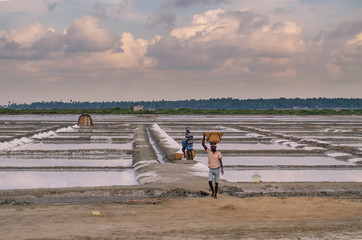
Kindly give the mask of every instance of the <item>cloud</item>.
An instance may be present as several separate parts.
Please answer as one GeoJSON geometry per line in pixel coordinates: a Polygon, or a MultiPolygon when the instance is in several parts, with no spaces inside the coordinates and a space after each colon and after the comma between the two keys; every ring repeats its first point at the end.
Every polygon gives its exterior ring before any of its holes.
{"type": "Polygon", "coordinates": [[[117,55],[113,50],[113,56],[115,59],[118,68],[127,69],[131,69],[149,67],[153,65],[152,59],[151,59],[146,56],[146,52],[147,48],[150,44],[154,44],[154,42],[160,40],[157,35],[151,42],[144,39],[138,38],[140,39],[135,39],[131,33],[123,33],[120,41],[121,43],[121,47],[122,51],[118,51],[117,55]]]}
{"type": "Polygon", "coordinates": [[[331,59],[333,59],[336,64],[339,64],[345,66],[347,65],[362,66],[362,32],[345,41],[345,42],[343,46],[340,47],[335,49],[331,54],[331,59]]]}
{"type": "MultiPolygon", "coordinates": [[[[19,79],[23,83],[27,81],[38,86],[78,86],[78,91],[87,86],[94,95],[103,90],[106,97],[110,91],[115,97],[126,96],[131,99],[136,95],[151,98],[159,97],[155,93],[161,88],[163,97],[178,98],[197,96],[201,98],[211,96],[222,97],[216,94],[226,93],[236,97],[241,96],[254,97],[252,92],[264,88],[273,89],[273,93],[260,91],[260,94],[298,94],[301,87],[308,93],[321,91],[330,94],[323,86],[331,86],[343,80],[357,93],[356,86],[360,86],[359,77],[362,73],[362,31],[356,21],[343,22],[332,30],[321,32],[319,36],[311,40],[304,40],[304,28],[296,21],[284,20],[273,13],[248,9],[240,10],[211,9],[195,15],[186,23],[174,28],[172,14],[176,14],[177,8],[190,7],[194,4],[207,4],[213,1],[172,1],[171,21],[169,33],[159,36],[144,38],[130,30],[115,32],[103,27],[100,20],[106,22],[117,15],[118,6],[120,10],[117,20],[126,18],[128,8],[135,10],[131,1],[108,0],[100,5],[100,10],[105,9],[108,18],[87,15],[73,19],[61,33],[36,22],[20,26],[7,31],[0,29],[0,69],[4,82],[2,86],[12,85],[15,90],[15,84],[11,85],[10,79],[19,79]],[[209,82],[215,89],[204,91],[209,82]]],[[[78,92],[70,87],[63,87],[68,91],[78,92]]]]}
{"type": "MultiPolygon", "coordinates": [[[[168,37],[162,39],[154,45],[149,46],[147,56],[157,59],[158,67],[162,69],[170,68],[179,69],[193,69],[197,68],[204,69],[220,69],[219,66],[227,66],[231,69],[237,69],[230,66],[230,64],[238,64],[243,61],[243,65],[239,67],[244,69],[243,72],[253,73],[253,69],[255,70],[254,74],[261,69],[258,65],[257,59],[262,57],[275,58],[290,58],[302,50],[305,44],[301,39],[301,28],[292,22],[282,22],[270,23],[267,16],[253,12],[249,10],[235,11],[228,11],[220,9],[206,11],[205,13],[195,15],[191,24],[173,29],[168,37]]],[[[269,72],[276,72],[281,73],[277,76],[295,76],[291,63],[290,66],[286,65],[276,68],[269,68],[269,72]]],[[[265,68],[260,72],[265,72],[265,68]]]]}
{"type": "Polygon", "coordinates": [[[57,8],[57,2],[51,2],[47,3],[47,5],[48,11],[52,11],[55,10],[56,6],[57,8]]]}
{"type": "Polygon", "coordinates": [[[32,24],[25,24],[17,28],[10,30],[10,32],[0,31],[0,58],[3,59],[25,59],[25,60],[42,58],[43,53],[38,52],[39,49],[32,50],[33,44],[41,40],[48,30],[44,26],[37,22],[32,24]]]}
{"type": "Polygon", "coordinates": [[[227,3],[231,2],[228,0],[170,0],[165,3],[161,5],[156,14],[154,14],[148,17],[150,26],[164,26],[167,30],[171,30],[175,25],[175,24],[177,17],[177,10],[181,8],[190,8],[193,6],[197,5],[208,6],[216,4],[227,3]]]}
{"type": "Polygon", "coordinates": [[[65,39],[66,49],[69,51],[103,51],[108,50],[114,48],[116,43],[118,39],[117,35],[111,31],[103,29],[100,25],[99,19],[93,16],[87,15],[82,17],[75,19],[71,24],[66,30],[65,39]]]}
{"type": "Polygon", "coordinates": [[[225,3],[229,3],[231,1],[227,0],[171,0],[170,2],[169,0],[167,5],[169,5],[173,6],[177,8],[180,7],[185,8],[190,7],[196,5],[208,5],[225,3]]]}
{"type": "Polygon", "coordinates": [[[338,25],[335,30],[326,33],[326,37],[329,38],[333,39],[338,38],[344,38],[346,37],[355,35],[361,32],[362,32],[362,21],[360,20],[356,21],[345,21],[338,25]]]}
{"type": "Polygon", "coordinates": [[[105,17],[106,15],[106,9],[102,4],[101,2],[95,2],[94,4],[94,8],[96,16],[98,16],[105,17]]]}
{"type": "Polygon", "coordinates": [[[174,8],[167,5],[163,5],[157,12],[157,13],[148,17],[148,25],[152,27],[161,26],[167,27],[166,28],[167,30],[171,30],[174,27],[176,19],[176,13],[174,8]]]}
{"type": "Polygon", "coordinates": [[[46,31],[45,33],[42,38],[41,38],[37,41],[33,43],[32,48],[33,50],[38,51],[60,51],[64,49],[64,43],[65,45],[64,36],[61,35],[56,33],[55,33],[53,29],[48,29],[47,33],[46,31]]]}
{"type": "Polygon", "coordinates": [[[32,24],[31,23],[27,24],[25,24],[17,28],[13,29],[8,33],[4,33],[4,38],[8,40],[9,42],[13,41],[19,44],[23,47],[30,47],[33,43],[41,38],[47,30],[43,25],[38,22],[36,22],[32,24]]]}
{"type": "Polygon", "coordinates": [[[219,61],[211,61],[213,60],[210,56],[210,51],[202,45],[197,44],[191,47],[186,44],[175,37],[169,37],[167,38],[163,38],[158,41],[154,44],[149,46],[147,50],[146,56],[156,60],[157,62],[157,67],[160,69],[177,69],[192,70],[203,69],[208,68],[209,69],[214,67],[223,62],[219,61]]]}

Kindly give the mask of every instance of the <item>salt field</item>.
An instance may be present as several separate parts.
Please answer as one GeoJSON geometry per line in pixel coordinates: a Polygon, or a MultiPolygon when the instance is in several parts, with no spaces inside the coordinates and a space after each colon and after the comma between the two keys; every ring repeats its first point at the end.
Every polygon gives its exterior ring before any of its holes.
{"type": "Polygon", "coordinates": [[[157,174],[153,172],[138,174],[136,170],[150,163],[167,164],[175,164],[172,154],[181,151],[181,145],[185,132],[184,127],[189,126],[194,136],[194,148],[197,154],[190,173],[201,176],[207,176],[207,157],[201,145],[203,131],[220,131],[225,133],[217,148],[222,154],[226,173],[221,177],[230,182],[250,182],[252,173],[258,172],[264,182],[362,182],[362,117],[358,116],[264,116],[230,115],[226,116],[198,115],[92,115],[93,126],[78,126],[78,115],[0,115],[0,189],[43,188],[53,188],[99,186],[125,186],[142,184],[157,177],[157,174]],[[141,163],[134,162],[134,154],[146,146],[153,150],[152,157],[141,163]],[[135,132],[147,130],[147,134],[141,136],[135,132]]]}
{"type": "MultiPolygon", "coordinates": [[[[258,170],[258,174],[260,175],[263,182],[321,182],[361,182],[362,180],[361,170],[258,170]]],[[[250,181],[251,176],[256,172],[254,171],[231,171],[227,170],[224,175],[223,178],[231,182],[241,182],[250,181]]]]}
{"type": "MultiPolygon", "coordinates": [[[[231,157],[226,155],[222,159],[224,167],[232,166],[236,166],[240,167],[245,166],[273,166],[271,167],[280,166],[333,166],[331,165],[338,166],[355,166],[355,164],[348,162],[336,160],[337,159],[322,156],[290,157],[283,157],[261,156],[242,156],[238,157],[232,156],[231,157]]],[[[197,160],[207,166],[207,155],[202,155],[197,157],[197,160]]]]}
{"type": "Polygon", "coordinates": [[[190,126],[195,138],[195,144],[194,148],[197,153],[196,160],[200,163],[195,167],[196,175],[207,176],[207,157],[201,145],[202,133],[209,131],[215,126],[213,131],[220,131],[224,132],[223,140],[218,145],[218,149],[222,154],[226,173],[221,177],[231,182],[249,182],[253,173],[257,171],[265,182],[362,182],[361,158],[362,126],[362,118],[358,116],[349,117],[335,116],[310,116],[306,117],[288,116],[218,116],[214,117],[208,116],[193,116],[189,118],[184,116],[162,116],[160,126],[169,135],[181,143],[184,132],[183,126],[190,126]],[[170,124],[166,121],[174,121],[174,124],[170,124]],[[182,121],[186,123],[182,126],[182,121]],[[354,142],[346,144],[346,142],[354,142]]]}
{"type": "Polygon", "coordinates": [[[114,171],[56,171],[8,171],[0,172],[1,180],[0,185],[0,189],[13,189],[36,188],[54,188],[77,187],[88,187],[121,185],[136,185],[137,183],[135,175],[132,170],[114,171]]]}

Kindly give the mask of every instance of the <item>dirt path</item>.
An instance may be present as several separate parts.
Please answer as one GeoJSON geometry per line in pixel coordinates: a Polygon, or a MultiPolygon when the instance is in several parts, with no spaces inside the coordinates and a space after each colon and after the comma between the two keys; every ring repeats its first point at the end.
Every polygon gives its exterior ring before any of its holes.
{"type": "Polygon", "coordinates": [[[146,126],[144,125],[137,125],[135,130],[134,137],[134,141],[133,145],[134,151],[132,156],[133,160],[133,164],[137,163],[138,161],[151,160],[157,160],[157,159],[151,146],[149,142],[148,143],[148,139],[146,131],[146,126]]]}
{"type": "Polygon", "coordinates": [[[155,199],[123,202],[49,205],[0,206],[1,239],[146,239],[240,239],[244,238],[267,239],[299,239],[361,239],[362,233],[362,204],[360,200],[350,200],[318,198],[253,198],[243,199],[221,195],[216,200],[209,197],[201,198],[177,199],[155,199]],[[100,211],[101,215],[93,216],[91,211],[100,211]]]}

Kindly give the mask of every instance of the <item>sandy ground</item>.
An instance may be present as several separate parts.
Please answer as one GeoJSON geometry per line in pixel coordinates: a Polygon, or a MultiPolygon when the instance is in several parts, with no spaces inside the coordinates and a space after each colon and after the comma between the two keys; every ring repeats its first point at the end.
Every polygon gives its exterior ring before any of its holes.
{"type": "Polygon", "coordinates": [[[270,197],[256,198],[239,198],[221,195],[217,200],[209,197],[199,198],[159,199],[150,199],[118,202],[47,205],[12,205],[0,206],[1,239],[362,239],[362,205],[361,200],[332,199],[313,197],[294,197],[282,199],[270,197]],[[92,211],[100,211],[100,216],[92,215],[92,211]]]}

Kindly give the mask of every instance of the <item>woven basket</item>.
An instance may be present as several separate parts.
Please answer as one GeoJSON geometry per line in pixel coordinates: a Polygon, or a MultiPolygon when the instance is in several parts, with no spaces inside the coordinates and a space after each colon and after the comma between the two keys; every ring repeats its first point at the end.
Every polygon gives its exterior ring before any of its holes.
{"type": "Polygon", "coordinates": [[[224,133],[220,132],[205,132],[206,140],[210,143],[219,143],[221,140],[224,133]]]}
{"type": "Polygon", "coordinates": [[[182,153],[174,153],[173,156],[175,160],[181,160],[184,154],[182,153]]]}

